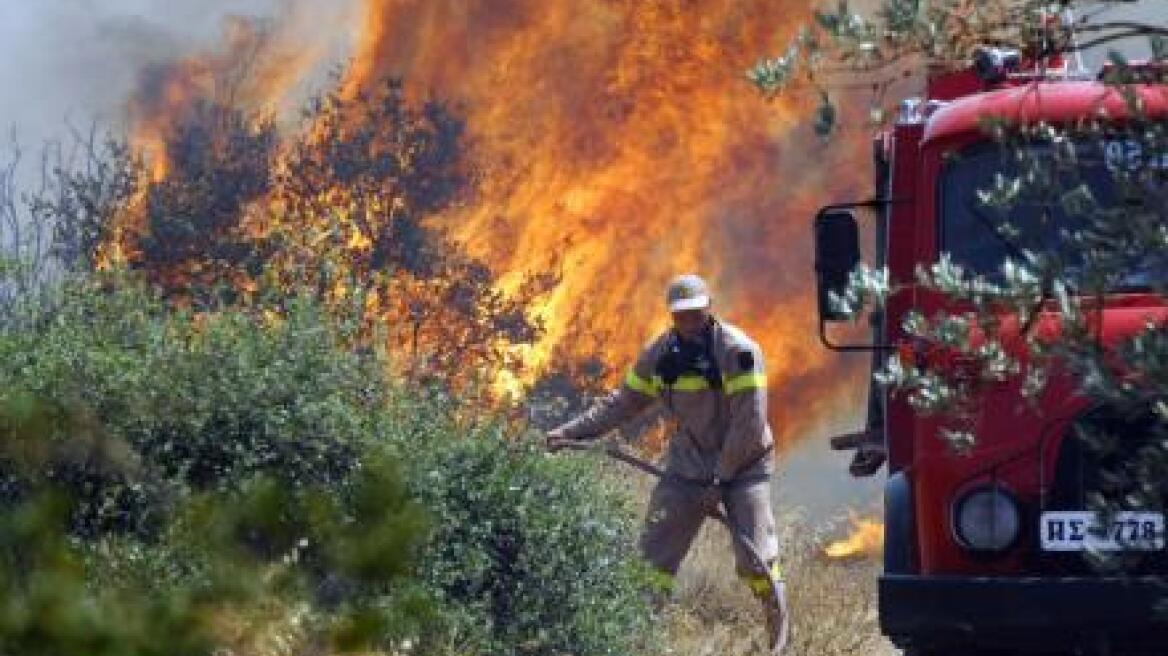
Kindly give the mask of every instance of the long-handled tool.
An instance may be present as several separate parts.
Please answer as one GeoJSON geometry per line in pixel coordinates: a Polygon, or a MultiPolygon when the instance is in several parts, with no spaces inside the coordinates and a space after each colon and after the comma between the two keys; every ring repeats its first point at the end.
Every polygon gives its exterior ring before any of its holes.
{"type": "MultiPolygon", "coordinates": [[[[710,517],[722,523],[728,530],[732,537],[749,556],[756,571],[764,573],[769,583],[772,603],[777,616],[770,626],[770,652],[772,656],[779,656],[784,650],[789,637],[790,623],[784,583],[776,578],[774,573],[761,556],[750,538],[736,529],[730,521],[723,504],[719,504],[708,511],[710,517]]],[[[664,478],[669,475],[658,466],[622,450],[618,445],[604,441],[587,442],[572,440],[553,440],[548,446],[556,450],[569,450],[599,452],[658,478],[664,478]]]]}

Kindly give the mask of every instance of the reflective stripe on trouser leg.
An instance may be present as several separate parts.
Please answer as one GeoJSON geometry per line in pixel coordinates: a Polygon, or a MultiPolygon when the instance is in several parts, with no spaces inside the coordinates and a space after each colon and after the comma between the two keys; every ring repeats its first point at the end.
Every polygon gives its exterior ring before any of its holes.
{"type": "MultiPolygon", "coordinates": [[[[739,573],[739,577],[745,582],[755,596],[766,598],[771,597],[771,591],[770,580],[766,575],[758,573],[739,573]]],[[[775,580],[780,582],[783,581],[783,573],[778,561],[771,563],[770,571],[775,580]]]]}
{"type": "Polygon", "coordinates": [[[643,556],[657,568],[670,574],[676,574],[706,515],[702,504],[702,488],[664,479],[657,483],[651,494],[640,543],[643,556]]]}

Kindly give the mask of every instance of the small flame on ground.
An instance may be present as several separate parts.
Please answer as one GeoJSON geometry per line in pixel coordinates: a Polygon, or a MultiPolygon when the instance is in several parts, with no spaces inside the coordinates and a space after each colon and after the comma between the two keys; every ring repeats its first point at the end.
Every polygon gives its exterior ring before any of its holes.
{"type": "Polygon", "coordinates": [[[852,517],[852,533],[845,538],[834,542],[825,547],[824,553],[829,559],[855,559],[878,556],[882,553],[884,542],[884,524],[879,520],[852,517]]]}

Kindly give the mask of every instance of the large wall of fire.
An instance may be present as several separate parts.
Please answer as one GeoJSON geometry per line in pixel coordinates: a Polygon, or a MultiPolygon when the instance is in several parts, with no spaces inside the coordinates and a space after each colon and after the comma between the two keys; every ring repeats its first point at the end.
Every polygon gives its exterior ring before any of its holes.
{"type": "MultiPolygon", "coordinates": [[[[743,73],[757,58],[777,50],[807,16],[802,0],[363,0],[353,17],[353,56],[335,83],[337,93],[351,95],[389,78],[401,78],[407,96],[417,101],[441,99],[465,119],[468,156],[474,163],[473,187],[465,199],[428,218],[496,272],[502,292],[512,293],[524,275],[553,269],[561,282],[529,310],[547,328],[540,339],[520,351],[531,381],[557,358],[599,356],[619,374],[643,343],[664,325],[662,286],[675,273],[697,271],[712,281],[718,312],[759,339],[769,361],[773,423],[786,441],[806,434],[825,416],[845,408],[859,414],[861,391],[854,373],[818,344],[814,315],[809,224],[816,206],[866,192],[866,135],[844,135],[826,146],[812,134],[807,103],[796,98],[765,101],[750,86],[743,73]]],[[[230,82],[233,101],[281,113],[320,55],[281,35],[278,21],[259,39],[255,26],[243,19],[230,22],[221,46],[152,68],[130,104],[136,142],[151,155],[151,176],[158,181],[168,175],[165,134],[201,96],[218,93],[230,82]]]]}

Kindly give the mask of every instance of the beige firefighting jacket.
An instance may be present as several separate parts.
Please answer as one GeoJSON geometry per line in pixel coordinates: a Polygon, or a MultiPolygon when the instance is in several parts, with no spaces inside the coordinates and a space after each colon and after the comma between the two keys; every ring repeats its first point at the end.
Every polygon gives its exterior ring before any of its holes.
{"type": "Polygon", "coordinates": [[[667,471],[682,478],[705,481],[716,477],[723,482],[769,474],[773,471],[773,436],[767,421],[765,368],[761,350],[745,333],[730,324],[717,320],[712,325],[711,351],[722,373],[722,389],[715,389],[704,377],[683,374],[673,385],[666,385],[655,369],[670,339],[668,331],[654,340],[643,351],[619,388],[604,397],[582,415],[561,427],[565,439],[595,439],[655,403],[661,403],[674,422],[665,461],[667,471]]]}

